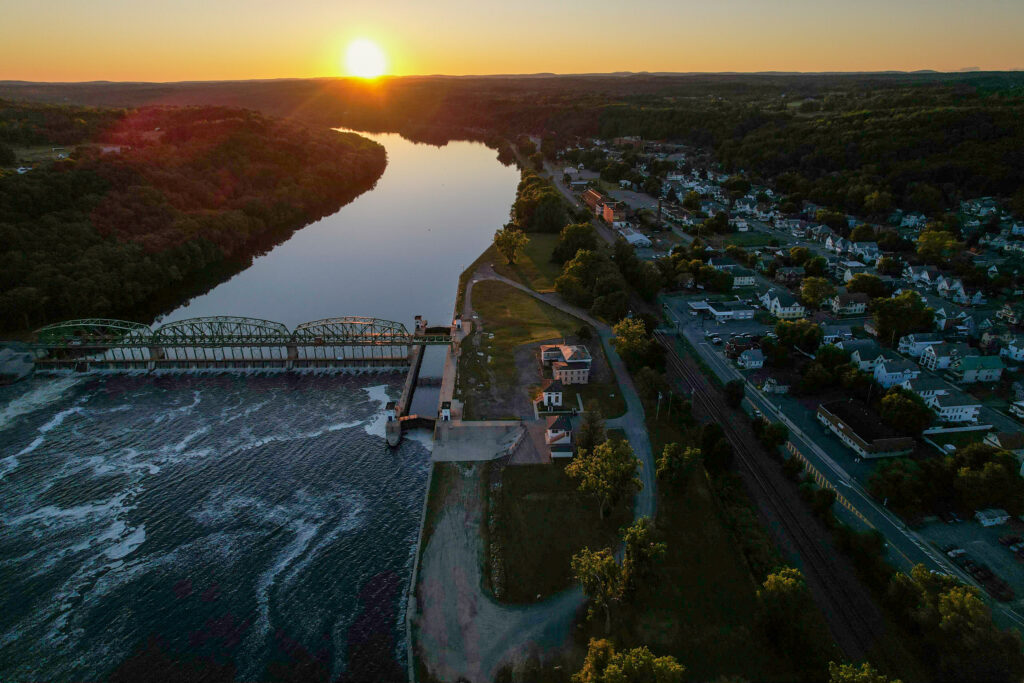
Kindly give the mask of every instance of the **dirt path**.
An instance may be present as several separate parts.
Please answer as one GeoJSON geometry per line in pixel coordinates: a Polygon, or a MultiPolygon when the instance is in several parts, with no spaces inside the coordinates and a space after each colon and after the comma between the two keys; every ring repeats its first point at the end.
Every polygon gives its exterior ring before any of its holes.
{"type": "Polygon", "coordinates": [[[441,504],[441,513],[421,559],[419,579],[419,612],[413,626],[421,660],[432,675],[443,681],[467,680],[471,683],[489,683],[503,664],[531,651],[541,652],[559,648],[566,642],[576,612],[583,604],[583,593],[574,587],[541,603],[523,606],[500,605],[483,589],[481,567],[484,551],[481,540],[482,498],[481,465],[458,465],[460,474],[455,477],[441,504]]]}

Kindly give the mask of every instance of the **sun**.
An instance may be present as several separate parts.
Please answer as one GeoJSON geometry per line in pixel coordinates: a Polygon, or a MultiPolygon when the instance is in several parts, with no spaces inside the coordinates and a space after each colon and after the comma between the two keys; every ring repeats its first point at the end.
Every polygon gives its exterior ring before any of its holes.
{"type": "Polygon", "coordinates": [[[384,74],[386,69],[386,60],[383,51],[373,42],[367,39],[357,39],[348,46],[346,54],[346,67],[350,75],[365,79],[374,79],[384,74]]]}

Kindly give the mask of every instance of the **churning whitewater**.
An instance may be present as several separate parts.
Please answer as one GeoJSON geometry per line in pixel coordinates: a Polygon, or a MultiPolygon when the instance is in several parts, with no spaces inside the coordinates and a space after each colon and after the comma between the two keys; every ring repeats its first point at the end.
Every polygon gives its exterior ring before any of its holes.
{"type": "Polygon", "coordinates": [[[399,391],[399,375],[271,376],[225,375],[213,377],[92,376],[32,379],[0,390],[0,586],[0,680],[93,680],[172,660],[178,665],[222,666],[225,679],[255,680],[301,672],[304,678],[400,680],[404,666],[404,607],[429,463],[425,440],[407,439],[394,451],[384,444],[384,403],[399,391]]]}

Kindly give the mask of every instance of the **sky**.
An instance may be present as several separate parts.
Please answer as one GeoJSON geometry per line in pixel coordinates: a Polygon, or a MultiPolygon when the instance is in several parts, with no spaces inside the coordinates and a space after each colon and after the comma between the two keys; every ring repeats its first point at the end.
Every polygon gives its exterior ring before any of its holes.
{"type": "Polygon", "coordinates": [[[1024,0],[565,0],[414,0],[17,0],[0,0],[0,80],[73,81],[163,81],[346,76],[345,47],[357,38],[371,39],[384,51],[390,74],[588,73],[622,71],[835,71],[1003,69],[1024,69],[1024,0]]]}

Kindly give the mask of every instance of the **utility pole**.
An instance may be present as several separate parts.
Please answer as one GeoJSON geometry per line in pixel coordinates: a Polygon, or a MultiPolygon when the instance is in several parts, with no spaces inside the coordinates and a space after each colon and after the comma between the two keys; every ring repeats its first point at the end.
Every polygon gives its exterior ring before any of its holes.
{"type": "Polygon", "coordinates": [[[658,391],[658,400],[656,414],[656,420],[659,419],[660,415],[660,404],[662,397],[662,392],[658,391]]]}

